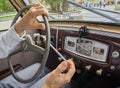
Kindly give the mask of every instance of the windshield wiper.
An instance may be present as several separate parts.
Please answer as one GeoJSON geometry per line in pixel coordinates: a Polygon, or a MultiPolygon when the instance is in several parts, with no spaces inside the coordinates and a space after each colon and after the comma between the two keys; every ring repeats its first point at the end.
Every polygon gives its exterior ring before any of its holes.
{"type": "Polygon", "coordinates": [[[120,12],[115,11],[107,10],[96,8],[91,8],[93,9],[103,11],[112,13],[120,15],[120,12]]]}
{"type": "Polygon", "coordinates": [[[110,16],[97,11],[93,9],[88,8],[82,5],[77,2],[68,0],[68,2],[78,7],[80,7],[94,13],[107,18],[113,21],[118,23],[119,24],[120,24],[120,20],[117,19],[110,16]]]}
{"type": "Polygon", "coordinates": [[[50,15],[50,18],[54,19],[56,18],[50,15]]]}

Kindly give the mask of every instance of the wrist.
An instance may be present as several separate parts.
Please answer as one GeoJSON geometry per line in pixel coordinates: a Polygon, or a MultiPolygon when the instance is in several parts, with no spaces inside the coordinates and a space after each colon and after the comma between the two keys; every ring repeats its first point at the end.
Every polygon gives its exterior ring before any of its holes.
{"type": "Polygon", "coordinates": [[[14,29],[20,37],[24,34],[24,31],[21,26],[17,23],[17,24],[14,25],[14,29]]]}

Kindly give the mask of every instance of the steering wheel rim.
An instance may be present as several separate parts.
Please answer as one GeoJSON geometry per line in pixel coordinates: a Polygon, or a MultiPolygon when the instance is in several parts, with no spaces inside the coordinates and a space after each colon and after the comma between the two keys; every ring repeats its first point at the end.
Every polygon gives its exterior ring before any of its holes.
{"type": "MultiPolygon", "coordinates": [[[[21,49],[19,49],[14,52],[13,52],[9,55],[7,60],[8,62],[9,67],[14,78],[18,81],[24,83],[28,83],[34,80],[39,76],[40,76],[44,68],[47,61],[48,55],[49,55],[50,45],[50,28],[49,23],[46,17],[42,15],[44,22],[44,23],[46,27],[46,38],[45,49],[43,49],[43,52],[42,50],[42,47],[40,47],[32,43],[31,40],[32,39],[28,34],[26,37],[27,41],[25,42],[28,42],[22,45],[24,47],[21,49]],[[25,51],[25,50],[29,51],[27,50],[33,51],[43,54],[43,56],[41,64],[38,69],[38,70],[34,75],[34,76],[28,79],[23,79],[18,76],[14,70],[11,62],[11,58],[9,58],[13,55],[22,51],[25,51]],[[42,52],[42,53],[40,52],[42,51],[42,52]]],[[[12,22],[11,26],[13,26],[16,22],[18,20],[19,16],[22,16],[23,12],[24,12],[32,7],[30,6],[32,5],[27,5],[29,6],[26,6],[21,10],[17,13],[19,14],[17,14],[12,22]]]]}

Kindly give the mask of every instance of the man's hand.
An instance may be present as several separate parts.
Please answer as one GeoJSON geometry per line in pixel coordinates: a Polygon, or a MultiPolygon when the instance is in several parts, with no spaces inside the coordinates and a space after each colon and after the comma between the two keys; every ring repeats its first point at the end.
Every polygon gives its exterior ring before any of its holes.
{"type": "Polygon", "coordinates": [[[16,23],[14,27],[16,32],[20,35],[22,35],[23,31],[25,30],[29,30],[40,29],[45,30],[45,26],[44,23],[39,23],[36,19],[36,17],[40,15],[44,15],[48,17],[49,17],[48,11],[46,10],[42,4],[33,4],[33,5],[30,9],[20,21],[16,23]]]}
{"type": "Polygon", "coordinates": [[[71,79],[75,72],[75,66],[72,60],[66,60],[68,61],[63,61],[57,68],[50,73],[48,75],[45,83],[42,88],[60,88],[64,85],[70,82],[71,79]],[[64,72],[67,68],[69,70],[65,72],[64,72]]]}

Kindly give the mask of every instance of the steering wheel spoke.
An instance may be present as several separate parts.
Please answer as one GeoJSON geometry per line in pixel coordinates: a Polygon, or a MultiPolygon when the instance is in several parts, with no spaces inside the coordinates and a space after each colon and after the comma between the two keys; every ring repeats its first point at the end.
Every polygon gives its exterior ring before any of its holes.
{"type": "Polygon", "coordinates": [[[29,50],[32,51],[34,51],[42,55],[44,55],[45,51],[45,49],[41,47],[34,44],[30,44],[32,45],[28,45],[30,46],[29,50]]]}

